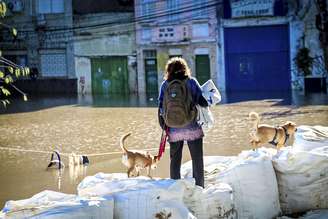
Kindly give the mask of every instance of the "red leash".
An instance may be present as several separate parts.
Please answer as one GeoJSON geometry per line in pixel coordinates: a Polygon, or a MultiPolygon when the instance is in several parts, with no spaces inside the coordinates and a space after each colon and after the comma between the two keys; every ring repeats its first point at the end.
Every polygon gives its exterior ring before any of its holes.
{"type": "Polygon", "coordinates": [[[168,135],[168,128],[166,128],[166,129],[162,131],[161,141],[160,143],[158,155],[158,156],[159,161],[165,151],[165,147],[168,135]],[[165,135],[164,133],[165,131],[165,135]]]}

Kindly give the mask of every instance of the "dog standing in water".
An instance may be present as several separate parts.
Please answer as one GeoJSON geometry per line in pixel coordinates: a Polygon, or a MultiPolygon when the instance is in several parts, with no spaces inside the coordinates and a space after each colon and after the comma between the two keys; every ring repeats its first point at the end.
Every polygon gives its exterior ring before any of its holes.
{"type": "Polygon", "coordinates": [[[128,168],[127,173],[128,177],[130,177],[131,172],[135,169],[137,173],[137,176],[139,176],[141,168],[142,169],[148,168],[147,169],[147,176],[151,178],[150,174],[150,170],[157,168],[158,158],[157,156],[153,156],[147,152],[143,153],[144,152],[130,151],[125,147],[124,142],[126,139],[128,137],[132,134],[130,133],[127,134],[121,137],[120,142],[120,146],[122,150],[123,154],[122,159],[122,163],[128,168]]]}
{"type": "Polygon", "coordinates": [[[281,126],[276,127],[264,124],[259,124],[260,120],[260,116],[255,112],[250,112],[249,117],[253,122],[254,120],[254,126],[252,132],[250,133],[251,139],[251,143],[254,149],[266,143],[269,143],[277,147],[278,151],[279,150],[283,147],[284,147],[289,137],[297,131],[295,123],[289,121],[285,122],[285,124],[281,126]]]}

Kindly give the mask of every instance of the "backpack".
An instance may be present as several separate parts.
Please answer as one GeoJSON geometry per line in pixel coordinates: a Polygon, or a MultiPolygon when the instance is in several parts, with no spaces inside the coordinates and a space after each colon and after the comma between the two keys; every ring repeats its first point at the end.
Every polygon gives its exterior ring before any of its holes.
{"type": "Polygon", "coordinates": [[[184,127],[194,121],[197,115],[197,110],[192,100],[192,95],[190,89],[188,89],[187,84],[188,79],[183,80],[175,80],[168,82],[168,86],[166,88],[164,92],[163,107],[163,116],[165,123],[168,127],[177,128],[184,127]]]}

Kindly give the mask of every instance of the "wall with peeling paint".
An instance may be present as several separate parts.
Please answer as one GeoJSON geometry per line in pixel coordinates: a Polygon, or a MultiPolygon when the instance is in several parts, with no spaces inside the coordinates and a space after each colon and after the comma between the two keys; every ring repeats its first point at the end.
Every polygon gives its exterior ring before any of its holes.
{"type": "MultiPolygon", "coordinates": [[[[122,56],[127,57],[128,62],[129,86],[129,90],[133,93],[137,92],[136,66],[135,53],[136,48],[135,45],[135,33],[133,24],[119,24],[123,20],[121,19],[128,20],[133,18],[133,13],[123,12],[122,13],[115,12],[111,13],[103,13],[79,15],[74,17],[74,26],[99,25],[101,26],[96,28],[82,29],[75,32],[74,49],[76,75],[79,81],[81,76],[85,78],[85,93],[92,93],[91,80],[91,67],[90,60],[97,57],[122,56]],[[107,22],[114,23],[115,25],[101,25],[102,24],[107,22]],[[84,64],[81,66],[78,64],[84,64]]],[[[79,83],[79,93],[81,93],[81,88],[79,83]]]]}

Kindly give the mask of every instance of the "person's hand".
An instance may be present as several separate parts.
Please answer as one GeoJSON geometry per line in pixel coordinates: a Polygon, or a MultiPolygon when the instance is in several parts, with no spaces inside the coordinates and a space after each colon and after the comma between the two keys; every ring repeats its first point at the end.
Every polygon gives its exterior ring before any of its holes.
{"type": "Polygon", "coordinates": [[[158,121],[160,126],[164,131],[165,127],[165,122],[163,117],[160,112],[160,109],[158,109],[158,121]]]}

